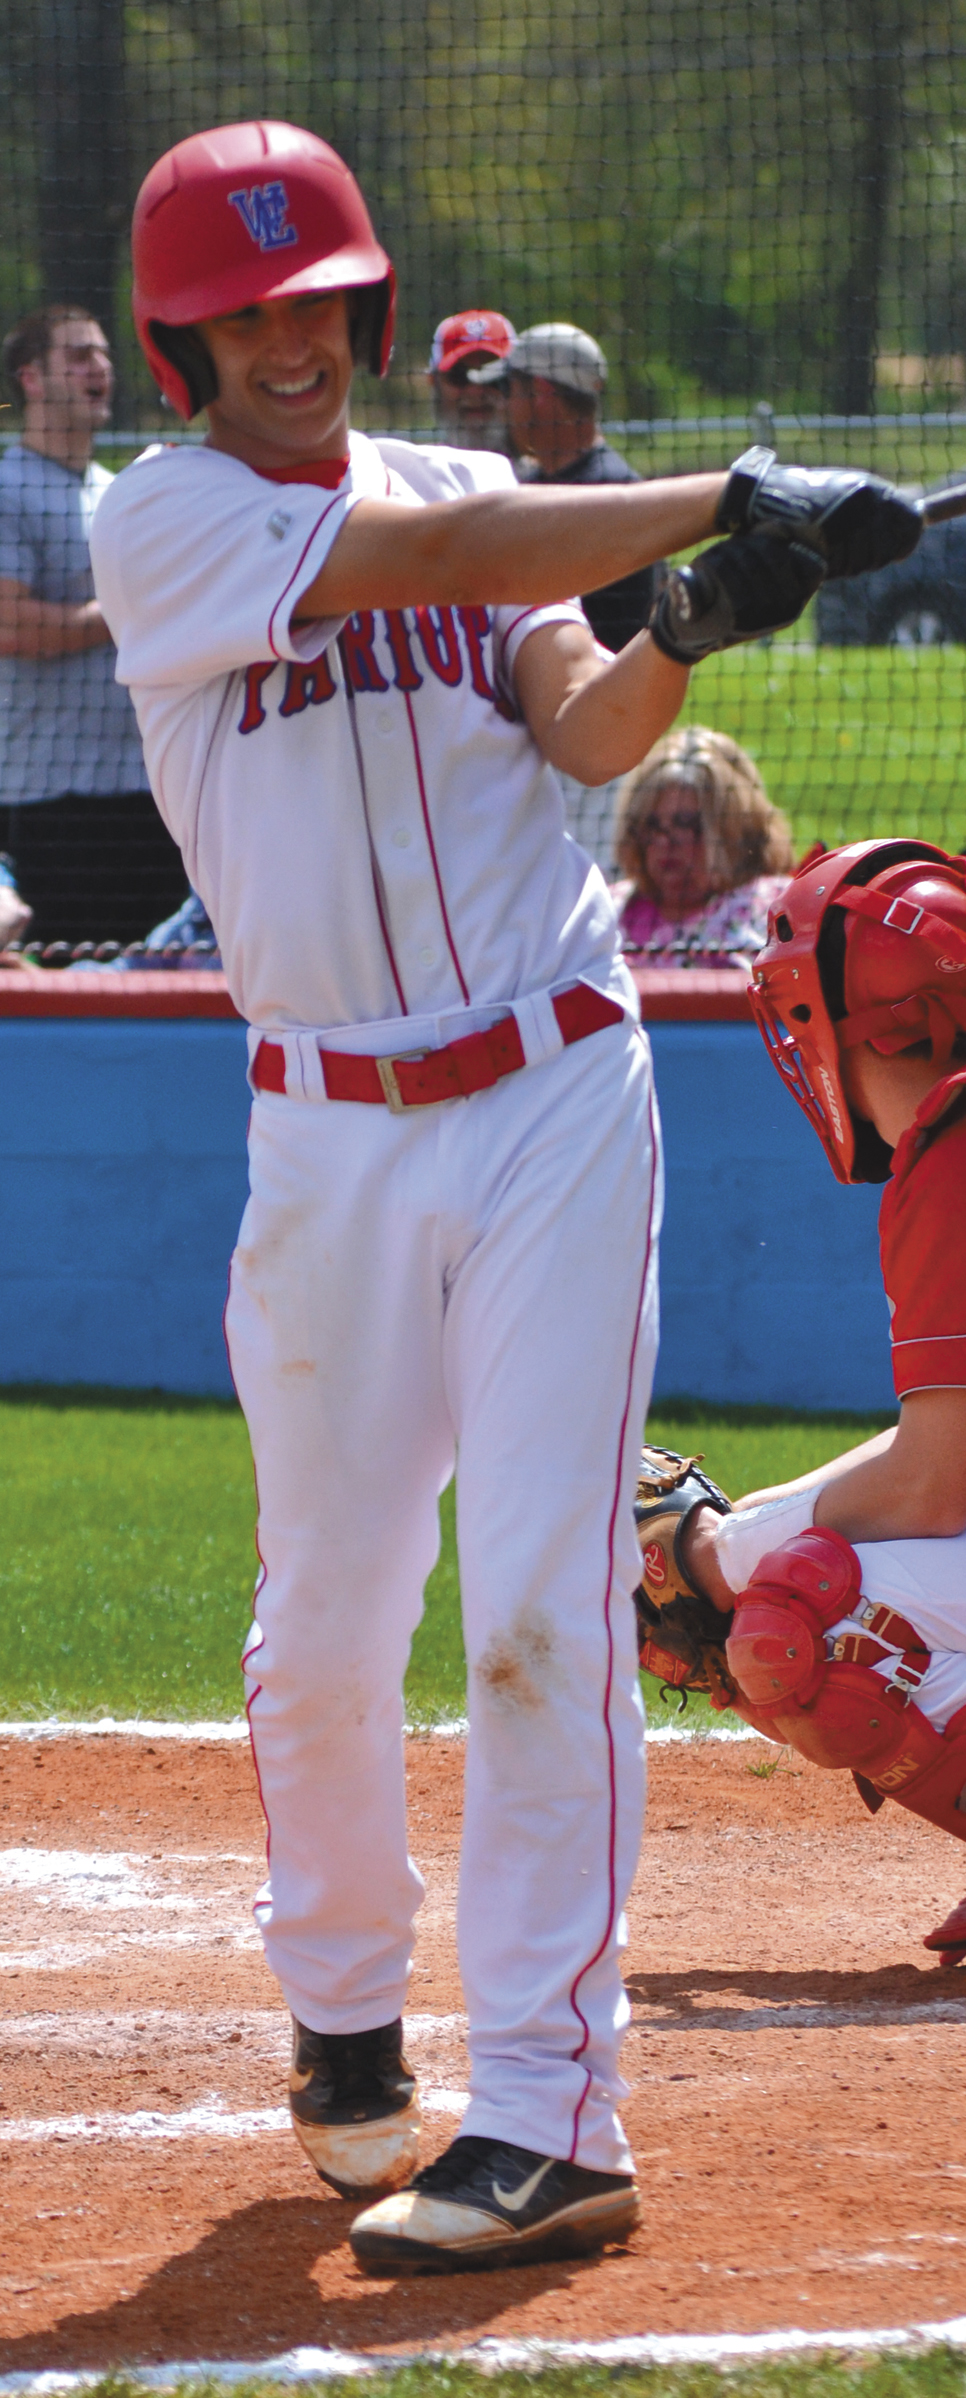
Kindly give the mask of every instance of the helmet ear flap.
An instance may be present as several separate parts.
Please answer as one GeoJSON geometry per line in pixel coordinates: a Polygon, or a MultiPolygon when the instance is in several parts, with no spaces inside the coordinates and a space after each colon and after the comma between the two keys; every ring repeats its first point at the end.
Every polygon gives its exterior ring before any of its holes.
{"type": "Polygon", "coordinates": [[[355,286],[349,294],[350,336],[354,363],[381,377],[385,373],[389,362],[386,350],[387,322],[393,302],[393,287],[390,277],[375,284],[355,286]]]}
{"type": "Polygon", "coordinates": [[[152,318],[147,329],[156,348],[182,378],[190,401],[190,415],[195,415],[218,396],[218,384],[216,370],[203,338],[196,325],[173,326],[152,318]]]}

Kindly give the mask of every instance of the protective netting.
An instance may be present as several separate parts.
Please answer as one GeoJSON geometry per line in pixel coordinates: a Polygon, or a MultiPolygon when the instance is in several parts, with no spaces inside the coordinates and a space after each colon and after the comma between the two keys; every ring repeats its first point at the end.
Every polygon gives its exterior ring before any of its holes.
{"type": "MultiPolygon", "coordinates": [[[[454,310],[500,311],[520,329],[560,318],[587,330],[606,352],[605,440],[642,474],[724,464],[757,435],[787,460],[864,464],[919,490],[966,470],[966,0],[677,0],[556,0],[233,0],[127,7],[115,0],[2,0],[5,140],[0,151],[0,296],[5,329],[48,302],[63,303],[102,328],[117,370],[111,414],[89,424],[97,469],[116,470],[150,432],[183,437],[161,406],[132,333],[127,235],[134,193],[155,156],[193,130],[255,114],[304,123],[333,143],[356,171],[400,281],[396,352],[387,382],[358,376],[354,421],[430,439],[440,428],[440,395],[426,373],[434,327],[454,310]]],[[[966,520],[928,533],[912,559],[825,592],[793,632],[709,662],[694,676],[686,714],[747,744],[798,846],[902,826],[958,847],[966,840],[960,761],[966,717],[966,520]]],[[[132,940],[176,904],[184,880],[140,795],[146,782],[103,642],[65,646],[20,601],[77,610],[88,594],[76,492],[84,457],[25,461],[15,422],[24,387],[9,390],[0,500],[0,840],[26,885],[38,849],[73,857],[74,916],[37,914],[42,938],[132,940]],[[98,803],[101,847],[125,846],[125,904],[93,869],[85,892],[85,800],[98,803]]],[[[610,862],[613,792],[571,798],[572,815],[603,862],[610,862]]],[[[508,443],[503,388],[491,386],[485,440],[508,443]]]]}

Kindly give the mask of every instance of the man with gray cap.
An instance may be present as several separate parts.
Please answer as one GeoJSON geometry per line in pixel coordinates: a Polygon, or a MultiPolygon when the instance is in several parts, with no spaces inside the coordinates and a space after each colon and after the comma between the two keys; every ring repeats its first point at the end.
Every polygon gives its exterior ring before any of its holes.
{"type": "MultiPolygon", "coordinates": [[[[508,357],[509,387],[508,423],[512,444],[523,465],[521,480],[574,484],[626,483],[640,479],[621,454],[605,442],[600,423],[601,399],[608,373],[605,355],[593,336],[570,324],[555,322],[530,327],[518,336],[508,357]]],[[[645,625],[667,573],[662,561],[584,597],[584,608],[597,639],[608,649],[619,652],[645,625]]]]}
{"type": "MultiPolygon", "coordinates": [[[[574,484],[628,483],[640,479],[621,454],[605,442],[600,423],[601,398],[607,377],[605,354],[591,335],[568,323],[554,322],[532,326],[517,336],[507,359],[477,371],[472,380],[496,379],[502,368],[509,378],[508,429],[521,481],[574,484]]],[[[583,606],[596,639],[611,652],[621,651],[646,625],[667,576],[667,564],[661,560],[583,597],[583,606]]],[[[618,782],[589,787],[561,775],[568,829],[605,872],[613,869],[613,828],[618,782]]]]}

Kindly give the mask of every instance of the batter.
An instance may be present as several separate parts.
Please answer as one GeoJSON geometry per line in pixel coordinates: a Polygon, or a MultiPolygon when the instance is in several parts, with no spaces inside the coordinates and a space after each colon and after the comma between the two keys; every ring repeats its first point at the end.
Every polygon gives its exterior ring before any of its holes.
{"type": "Polygon", "coordinates": [[[388,364],[395,282],[351,175],[326,144],[289,126],[250,124],[190,137],[156,164],[140,193],[134,223],[135,323],[157,379],[183,417],[208,407],[206,446],[156,448],[118,477],[94,521],[97,588],[138,713],[153,791],[216,930],[233,999],[250,1024],[250,1196],[232,1269],[226,1336],[256,1460],[261,1570],[246,1657],[252,1742],[269,1831],[270,1878],[256,1905],[267,1955],[293,2014],[292,2122],[317,2171],[343,2195],[379,2197],[352,2227],[357,2256],[378,2271],[488,2263],[588,2249],[631,2230],[638,2202],[619,2107],[623,1910],[637,1855],[643,1800],[642,1716],[635,1671],[633,1480],[656,1349],[661,1163],[650,1063],[603,879],[565,834],[556,767],[599,781],[634,764],[678,713],[693,656],[795,616],[826,571],[816,548],[751,534],[708,553],[698,600],[611,659],[568,594],[593,588],[710,534],[727,481],[736,529],[758,504],[764,469],[580,493],[520,492],[504,459],[349,434],[352,368],[388,364]],[[458,1534],[471,1711],[458,1935],[472,2059],[469,2111],[447,2154],[416,2175],[419,2106],[400,2025],[420,1886],[405,1840],[401,1685],[458,1449],[458,1534]]]}

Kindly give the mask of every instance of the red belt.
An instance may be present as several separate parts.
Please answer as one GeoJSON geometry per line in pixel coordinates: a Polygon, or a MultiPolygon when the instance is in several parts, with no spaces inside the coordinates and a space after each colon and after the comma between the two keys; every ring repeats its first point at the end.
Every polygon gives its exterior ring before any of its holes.
{"type": "MultiPolygon", "coordinates": [[[[488,1029],[463,1037],[439,1049],[381,1057],[319,1049],[326,1091],[329,1098],[387,1105],[395,1115],[487,1089],[524,1067],[526,1060],[517,1021],[511,1013],[488,1029]]],[[[564,1047],[622,1020],[624,1008],[585,983],[578,983],[551,999],[564,1047]]],[[[250,1070],[256,1089],[286,1094],[285,1050],[280,1044],[262,1039],[250,1070]]]]}

